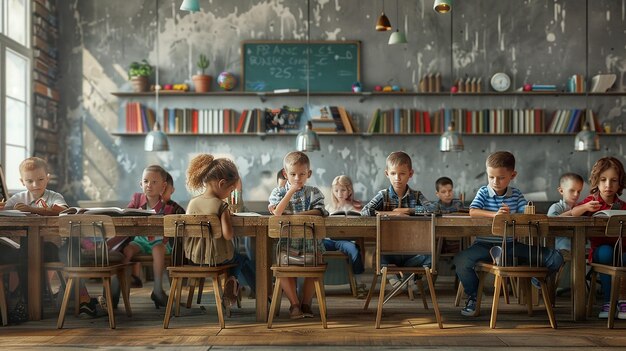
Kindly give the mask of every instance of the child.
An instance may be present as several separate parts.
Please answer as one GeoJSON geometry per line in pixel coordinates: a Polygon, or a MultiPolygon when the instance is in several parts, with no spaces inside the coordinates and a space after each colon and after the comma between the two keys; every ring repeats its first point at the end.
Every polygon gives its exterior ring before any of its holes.
{"type": "Polygon", "coordinates": [[[436,195],[439,200],[434,204],[433,209],[435,212],[444,213],[449,213],[458,212],[464,208],[462,201],[458,199],[454,198],[453,183],[451,179],[447,177],[441,177],[436,180],[435,189],[436,187],[436,195]]]}
{"type": "MultiPolygon", "coordinates": [[[[411,189],[408,185],[409,180],[413,175],[412,162],[410,156],[404,152],[393,152],[387,157],[386,162],[385,175],[389,180],[391,184],[387,189],[380,190],[374,197],[361,211],[361,215],[366,216],[372,216],[381,211],[390,211],[388,215],[407,215],[414,214],[416,210],[430,207],[433,204],[425,198],[421,191],[411,189]]],[[[413,267],[431,266],[431,255],[383,255],[380,263],[384,265],[395,264],[396,266],[413,267]]],[[[395,288],[401,283],[398,276],[391,275],[389,279],[390,286],[395,288]]]]}
{"type": "MultiPolygon", "coordinates": [[[[598,160],[592,168],[589,180],[591,188],[590,193],[582,202],[571,210],[572,216],[591,215],[595,212],[603,210],[626,210],[626,203],[619,198],[626,184],[626,173],[622,164],[617,158],[611,157],[605,157],[598,160]]],[[[594,262],[610,265],[613,264],[613,255],[616,239],[603,237],[592,237],[589,258],[594,262]]],[[[611,287],[611,276],[604,274],[600,274],[600,280],[602,288],[604,303],[598,317],[604,319],[608,318],[611,287]]],[[[618,302],[617,317],[620,319],[626,319],[626,301],[621,300],[618,302]]],[[[623,259],[626,259],[626,255],[624,255],[623,259]]]]}
{"type": "Polygon", "coordinates": [[[209,252],[210,246],[202,242],[202,238],[187,238],[184,244],[185,256],[194,263],[214,263],[221,265],[234,263],[239,264],[229,271],[230,278],[226,282],[223,295],[224,306],[228,309],[232,304],[236,303],[240,288],[236,276],[241,271],[254,292],[256,286],[254,268],[250,266],[248,258],[237,253],[233,244],[234,232],[227,203],[222,200],[228,197],[237,186],[240,179],[236,165],[229,159],[222,158],[216,159],[210,154],[200,154],[192,159],[187,170],[187,185],[190,191],[195,192],[205,190],[202,194],[191,199],[188,206],[187,214],[209,215],[217,215],[221,220],[222,237],[213,241],[213,252],[209,252]]]}
{"type": "MultiPolygon", "coordinates": [[[[367,291],[366,285],[360,281],[362,281],[361,277],[364,270],[363,262],[359,248],[356,244],[351,241],[345,240],[334,240],[326,238],[323,241],[324,246],[327,251],[340,251],[349,256],[352,263],[352,268],[357,285],[357,298],[365,298],[367,291]]],[[[347,176],[341,175],[334,178],[331,188],[332,194],[331,199],[332,203],[327,208],[330,213],[341,211],[359,211],[362,207],[361,202],[353,199],[353,187],[351,179],[347,176]]]]}
{"type": "MultiPolygon", "coordinates": [[[[488,156],[486,163],[486,171],[489,184],[480,188],[470,206],[470,217],[494,217],[498,214],[523,213],[527,202],[519,189],[508,186],[517,174],[515,170],[515,158],[509,151],[497,151],[488,156]]],[[[474,268],[478,261],[491,261],[489,250],[494,246],[501,244],[502,238],[495,236],[488,237],[477,237],[473,245],[457,254],[454,258],[457,275],[463,285],[467,299],[466,306],[460,311],[463,316],[476,316],[476,299],[479,280],[474,268]]],[[[562,255],[555,250],[542,247],[543,264],[552,273],[556,273],[563,263],[562,255]]],[[[528,261],[537,257],[529,258],[529,246],[515,241],[513,250],[507,252],[515,252],[517,258],[523,258],[528,261]]],[[[535,256],[537,250],[531,250],[535,256]]]]}
{"type": "MultiPolygon", "coordinates": [[[[549,216],[572,216],[570,211],[577,203],[584,186],[584,182],[583,177],[575,173],[566,173],[560,176],[558,190],[562,197],[562,199],[558,202],[551,205],[547,214],[549,216]]],[[[571,240],[567,237],[557,237],[555,241],[555,249],[560,250],[558,251],[565,250],[568,254],[571,250],[571,240]]]]}
{"type": "MultiPolygon", "coordinates": [[[[284,188],[287,182],[287,179],[285,175],[284,170],[282,167],[277,173],[276,177],[277,185],[278,188],[284,188]]],[[[269,205],[268,203],[268,209],[270,213],[274,213],[275,206],[270,203],[269,205]]]]}
{"type": "MultiPolygon", "coordinates": [[[[285,186],[273,189],[268,201],[272,207],[272,214],[277,215],[289,214],[316,215],[323,216],[327,214],[324,207],[324,196],[318,188],[305,185],[312,173],[308,156],[302,152],[289,152],[283,159],[284,174],[287,179],[285,186]]],[[[311,309],[311,304],[314,292],[314,283],[312,279],[306,277],[304,281],[301,303],[298,299],[295,278],[282,279],[282,288],[290,303],[290,319],[296,319],[314,316],[311,309]]],[[[290,244],[293,249],[302,250],[305,244],[307,252],[314,252],[313,246],[317,244],[319,253],[324,253],[324,247],[319,239],[316,243],[311,240],[291,239],[290,244]]]]}
{"type": "MultiPolygon", "coordinates": [[[[154,209],[157,214],[180,214],[185,213],[184,209],[176,203],[170,200],[166,202],[162,195],[167,187],[167,178],[168,174],[160,165],[152,165],[145,168],[142,174],[142,179],[139,185],[143,188],[143,193],[135,193],[127,207],[131,208],[154,209]]],[[[123,263],[127,263],[131,261],[133,256],[139,253],[152,254],[153,260],[154,286],[150,297],[157,309],[161,306],[166,307],[168,298],[163,289],[162,282],[165,269],[165,254],[171,252],[171,246],[167,243],[163,241],[163,237],[159,236],[137,236],[123,249],[124,257],[123,263]]],[[[141,280],[137,275],[133,274],[131,283],[135,286],[141,286],[141,280]]]]}

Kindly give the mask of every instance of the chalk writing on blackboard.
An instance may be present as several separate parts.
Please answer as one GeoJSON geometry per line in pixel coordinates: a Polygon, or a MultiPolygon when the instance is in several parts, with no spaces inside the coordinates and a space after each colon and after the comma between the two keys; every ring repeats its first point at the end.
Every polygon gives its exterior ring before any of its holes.
{"type": "Polygon", "coordinates": [[[350,91],[353,83],[360,80],[360,43],[356,41],[337,42],[333,41],[298,42],[270,41],[244,41],[242,45],[244,91],[270,91],[282,89],[296,89],[303,91],[307,91],[307,80],[309,91],[320,92],[343,92],[350,91]]]}

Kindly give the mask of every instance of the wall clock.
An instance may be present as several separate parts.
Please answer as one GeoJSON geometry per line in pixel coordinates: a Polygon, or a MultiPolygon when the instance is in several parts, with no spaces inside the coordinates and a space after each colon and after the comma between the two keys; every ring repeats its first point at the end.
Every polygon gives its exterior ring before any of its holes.
{"type": "Polygon", "coordinates": [[[510,77],[506,74],[502,72],[498,72],[493,75],[490,81],[491,86],[495,91],[502,92],[506,91],[510,88],[511,82],[511,81],[510,77]]]}

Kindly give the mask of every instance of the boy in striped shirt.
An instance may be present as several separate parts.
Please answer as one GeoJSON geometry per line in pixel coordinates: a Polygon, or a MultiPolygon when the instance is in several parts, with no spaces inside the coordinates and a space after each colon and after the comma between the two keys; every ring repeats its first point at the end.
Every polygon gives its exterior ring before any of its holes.
{"type": "MultiPolygon", "coordinates": [[[[489,184],[480,188],[470,206],[470,217],[494,217],[498,214],[523,213],[527,202],[519,189],[509,186],[510,182],[514,179],[517,174],[515,170],[515,158],[509,151],[497,151],[488,157],[486,163],[486,171],[489,184]]],[[[478,261],[491,261],[489,250],[494,246],[501,245],[501,237],[489,236],[487,237],[477,237],[473,245],[455,256],[454,261],[457,275],[462,283],[467,297],[466,306],[460,311],[463,316],[476,316],[476,298],[479,280],[474,268],[478,261]]],[[[553,273],[557,271],[563,263],[563,258],[559,252],[553,249],[543,247],[541,254],[543,258],[543,264],[553,273]]],[[[529,256],[528,246],[515,241],[515,249],[508,252],[515,252],[516,257],[526,260],[537,258],[529,256]]],[[[531,250],[534,255],[537,250],[531,250]]]]}

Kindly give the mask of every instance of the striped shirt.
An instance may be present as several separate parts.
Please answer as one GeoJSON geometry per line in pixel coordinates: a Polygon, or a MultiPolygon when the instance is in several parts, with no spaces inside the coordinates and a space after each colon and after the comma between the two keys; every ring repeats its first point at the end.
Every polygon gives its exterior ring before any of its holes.
{"type": "Polygon", "coordinates": [[[432,203],[428,200],[425,197],[420,191],[411,189],[407,186],[405,193],[401,199],[392,187],[390,185],[388,189],[380,190],[374,197],[361,211],[361,216],[375,216],[377,211],[391,211],[396,208],[411,208],[415,209],[419,206],[422,206],[426,210],[432,207],[432,203]]]}
{"type": "MultiPolygon", "coordinates": [[[[286,214],[295,214],[310,210],[319,210],[324,216],[328,215],[327,211],[325,210],[324,197],[321,191],[315,187],[305,185],[302,189],[293,194],[285,210],[286,214]]],[[[291,186],[288,181],[284,187],[278,187],[273,189],[270,195],[269,200],[270,205],[276,207],[285,196],[291,186]]],[[[313,240],[307,239],[304,248],[303,239],[290,239],[290,247],[294,249],[309,252],[313,252],[314,248],[313,244],[313,240]]],[[[325,250],[321,239],[317,241],[317,248],[318,252],[323,253],[325,250]]],[[[279,245],[285,244],[286,239],[281,239],[279,245]]]]}
{"type": "MultiPolygon", "coordinates": [[[[520,190],[509,186],[505,194],[503,195],[497,195],[491,187],[487,186],[482,186],[478,191],[475,197],[470,205],[470,209],[480,209],[490,211],[497,212],[502,205],[505,204],[509,206],[511,214],[516,213],[523,213],[527,202],[520,190]]],[[[477,237],[476,240],[479,241],[493,243],[502,243],[502,238],[490,236],[488,237],[477,237]]]]}
{"type": "Polygon", "coordinates": [[[445,204],[440,200],[432,204],[432,212],[440,213],[444,214],[449,213],[458,212],[464,208],[463,201],[462,203],[460,199],[452,199],[452,200],[449,204],[445,204]]]}

